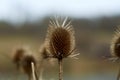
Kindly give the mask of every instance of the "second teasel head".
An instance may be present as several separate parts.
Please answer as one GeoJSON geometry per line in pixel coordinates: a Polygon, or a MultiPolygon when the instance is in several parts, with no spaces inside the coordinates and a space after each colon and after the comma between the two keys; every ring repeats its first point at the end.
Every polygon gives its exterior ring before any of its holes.
{"type": "Polygon", "coordinates": [[[31,73],[31,62],[35,63],[33,64],[36,65],[36,60],[34,56],[33,56],[28,48],[21,47],[16,49],[15,49],[13,57],[13,63],[16,65],[17,69],[21,70],[26,73],[28,74],[31,73]]]}
{"type": "Polygon", "coordinates": [[[116,57],[120,58],[120,27],[118,27],[115,32],[115,36],[114,34],[111,44],[111,54],[115,57],[116,57]]]}
{"type": "Polygon", "coordinates": [[[45,44],[42,44],[39,50],[39,53],[41,57],[39,58],[44,59],[48,59],[50,54],[48,53],[46,49],[45,44]]]}
{"type": "Polygon", "coordinates": [[[30,55],[26,55],[22,58],[21,62],[21,66],[23,71],[30,76],[31,74],[32,76],[32,67],[31,63],[34,63],[35,68],[36,66],[36,58],[35,60],[34,56],[30,55]]]}
{"type": "Polygon", "coordinates": [[[13,63],[16,64],[17,69],[21,68],[20,67],[20,63],[25,53],[26,52],[24,48],[19,48],[14,51],[13,59],[13,63]]]}

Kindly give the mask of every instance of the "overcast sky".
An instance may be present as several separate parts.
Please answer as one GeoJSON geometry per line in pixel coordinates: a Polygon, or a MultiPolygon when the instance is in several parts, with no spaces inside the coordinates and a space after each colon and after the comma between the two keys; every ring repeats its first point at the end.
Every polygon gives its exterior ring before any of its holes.
{"type": "Polygon", "coordinates": [[[22,21],[23,21],[27,18],[29,18],[31,20],[35,20],[46,16],[52,14],[57,14],[69,16],[80,18],[90,18],[102,16],[108,16],[119,15],[120,13],[120,0],[0,0],[0,20],[5,20],[13,22],[22,21]]]}

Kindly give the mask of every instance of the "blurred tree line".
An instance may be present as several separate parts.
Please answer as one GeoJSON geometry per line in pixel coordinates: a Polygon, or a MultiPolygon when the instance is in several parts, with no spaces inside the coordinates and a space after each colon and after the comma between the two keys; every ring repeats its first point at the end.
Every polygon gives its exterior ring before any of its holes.
{"type": "MultiPolygon", "coordinates": [[[[120,16],[115,16],[111,17],[102,17],[94,19],[79,19],[74,18],[72,19],[72,23],[76,32],[75,32],[76,34],[77,46],[80,52],[88,55],[89,56],[93,56],[93,55],[97,57],[104,55],[106,55],[108,56],[110,52],[109,53],[109,48],[111,37],[112,39],[112,34],[113,34],[116,27],[120,25],[120,16]]],[[[10,23],[3,21],[0,22],[0,35],[1,37],[6,36],[22,36],[33,37],[40,38],[38,37],[44,38],[46,34],[46,31],[49,23],[49,19],[47,16],[45,19],[39,20],[35,22],[29,22],[27,21],[21,24],[16,24],[14,25],[10,23]]]]}
{"type": "MultiPolygon", "coordinates": [[[[47,27],[49,22],[49,18],[47,18],[49,17],[45,18],[41,20],[39,20],[35,22],[27,22],[27,21],[21,24],[12,25],[11,23],[3,21],[0,21],[0,34],[15,34],[13,33],[19,34],[23,34],[21,33],[25,34],[23,33],[28,34],[26,33],[36,35],[40,33],[44,33],[44,31],[47,27]]],[[[80,30],[84,31],[82,29],[102,30],[110,31],[115,27],[119,25],[120,25],[120,16],[114,16],[112,17],[102,17],[94,19],[78,19],[74,18],[72,19],[72,23],[76,29],[77,30],[82,31],[80,30]]]]}

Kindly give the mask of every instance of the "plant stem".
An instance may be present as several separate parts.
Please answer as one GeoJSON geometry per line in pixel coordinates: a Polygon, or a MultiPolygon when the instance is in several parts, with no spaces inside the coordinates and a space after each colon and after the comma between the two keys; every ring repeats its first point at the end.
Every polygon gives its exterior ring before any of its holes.
{"type": "Polygon", "coordinates": [[[62,59],[58,59],[59,69],[59,80],[63,80],[63,68],[62,59]]]}
{"type": "Polygon", "coordinates": [[[38,80],[38,77],[36,72],[34,63],[33,62],[31,63],[32,67],[32,79],[34,80],[38,80]]]}

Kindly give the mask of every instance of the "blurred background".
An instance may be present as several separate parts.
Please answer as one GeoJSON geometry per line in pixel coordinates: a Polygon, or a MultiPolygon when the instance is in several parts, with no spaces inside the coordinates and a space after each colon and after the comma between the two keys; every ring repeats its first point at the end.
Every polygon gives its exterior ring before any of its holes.
{"type": "MultiPolygon", "coordinates": [[[[26,80],[26,76],[25,76],[21,73],[17,71],[16,72],[15,66],[12,62],[11,57],[12,54],[14,49],[19,46],[26,45],[30,47],[34,54],[38,51],[41,45],[44,41],[47,29],[49,22],[49,17],[57,15],[65,17],[65,16],[69,17],[72,21],[72,25],[73,25],[75,30],[76,44],[78,52],[81,53],[78,57],[79,58],[78,60],[72,59],[69,58],[64,60],[64,80],[115,80],[118,72],[119,65],[110,61],[107,61],[105,57],[111,57],[110,50],[110,44],[115,30],[120,24],[120,0],[0,0],[0,80],[26,80]]],[[[43,76],[44,80],[57,80],[58,76],[58,69],[57,60],[56,62],[55,60],[56,64],[52,66],[48,66],[46,62],[46,67],[43,76]]]]}

